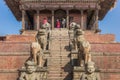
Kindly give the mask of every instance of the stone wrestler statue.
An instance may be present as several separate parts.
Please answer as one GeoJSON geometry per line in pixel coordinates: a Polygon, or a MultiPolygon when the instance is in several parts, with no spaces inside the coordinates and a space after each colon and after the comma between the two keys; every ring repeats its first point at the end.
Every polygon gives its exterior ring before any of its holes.
{"type": "Polygon", "coordinates": [[[28,61],[25,63],[26,71],[21,73],[19,79],[17,80],[39,80],[39,78],[38,74],[36,74],[35,70],[36,72],[36,67],[35,63],[31,61],[28,61]]]}
{"type": "Polygon", "coordinates": [[[88,62],[85,67],[86,68],[86,72],[82,74],[81,79],[79,80],[100,80],[100,77],[98,73],[95,73],[95,69],[94,62],[88,62]]]}

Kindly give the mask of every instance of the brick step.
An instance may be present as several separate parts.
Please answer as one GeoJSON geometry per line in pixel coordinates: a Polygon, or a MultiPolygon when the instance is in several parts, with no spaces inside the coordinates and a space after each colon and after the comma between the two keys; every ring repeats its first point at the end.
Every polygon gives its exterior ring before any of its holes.
{"type": "Polygon", "coordinates": [[[53,63],[58,63],[56,62],[61,63],[59,62],[64,63],[70,62],[70,59],[60,59],[62,60],[58,59],[53,59],[48,62],[53,63]]]}
{"type": "Polygon", "coordinates": [[[49,74],[58,74],[62,73],[62,71],[49,71],[49,74]]]}
{"type": "Polygon", "coordinates": [[[68,61],[69,63],[70,59],[51,59],[50,62],[65,62],[63,61],[67,62],[68,61]]]}
{"type": "Polygon", "coordinates": [[[63,53],[59,54],[55,53],[51,53],[51,57],[66,57],[64,58],[68,57],[69,58],[70,57],[70,53],[63,53]]]}
{"type": "Polygon", "coordinates": [[[61,77],[63,75],[59,74],[48,74],[48,77],[55,77],[53,76],[57,77],[61,77]]]}
{"type": "Polygon", "coordinates": [[[49,64],[48,67],[55,67],[53,66],[57,67],[61,67],[62,65],[58,63],[59,64],[49,64]]]}
{"type": "Polygon", "coordinates": [[[51,39],[57,39],[55,38],[60,39],[62,38],[63,39],[69,39],[69,36],[51,36],[51,39]]]}
{"type": "Polygon", "coordinates": [[[70,56],[70,53],[51,53],[51,56],[55,57],[53,56],[58,57],[56,56],[61,57],[64,56],[62,57],[70,56]]]}
{"type": "Polygon", "coordinates": [[[70,63],[72,61],[68,60],[57,60],[55,61],[53,60],[48,62],[53,63],[70,63]]]}
{"type": "Polygon", "coordinates": [[[60,41],[64,41],[69,42],[70,41],[69,37],[61,37],[63,38],[58,37],[52,38],[54,37],[50,38],[52,42],[53,41],[55,40],[60,41]]]}
{"type": "Polygon", "coordinates": [[[57,58],[55,59],[60,58],[64,59],[69,58],[68,55],[63,56],[61,55],[55,55],[57,56],[51,55],[51,57],[49,58],[53,59],[57,58]]]}
{"type": "Polygon", "coordinates": [[[51,59],[61,59],[65,60],[66,58],[66,60],[71,58],[67,56],[52,56],[51,59]]]}
{"type": "Polygon", "coordinates": [[[49,67],[48,69],[51,71],[57,70],[61,70],[63,68],[59,67],[49,67]]]}
{"type": "Polygon", "coordinates": [[[49,79],[56,80],[57,79],[61,79],[62,80],[63,78],[64,77],[59,77],[51,76],[53,77],[49,77],[49,79]]]}
{"type": "Polygon", "coordinates": [[[49,71],[60,71],[65,72],[63,71],[68,72],[72,71],[72,68],[68,67],[70,68],[66,68],[64,67],[62,68],[58,68],[60,69],[56,68],[57,69],[54,68],[49,69],[49,71]]]}
{"type": "Polygon", "coordinates": [[[56,68],[52,69],[53,68],[49,69],[50,72],[48,73],[51,73],[51,71],[55,71],[59,72],[64,71],[60,68],[56,68]]]}
{"type": "Polygon", "coordinates": [[[51,66],[53,65],[48,66],[48,69],[62,69],[67,68],[71,68],[73,67],[69,64],[66,65],[68,66],[63,65],[59,66],[51,66]]]}
{"type": "Polygon", "coordinates": [[[60,54],[65,53],[66,53],[66,54],[71,52],[69,51],[63,51],[59,52],[56,50],[51,51],[54,53],[52,54],[57,53],[62,53],[60,54]]]}
{"type": "Polygon", "coordinates": [[[50,80],[58,80],[56,79],[65,80],[72,80],[72,77],[67,77],[67,78],[64,76],[60,77],[49,77],[50,80]]]}
{"type": "Polygon", "coordinates": [[[70,51],[60,51],[59,49],[58,51],[53,50],[52,52],[51,55],[53,54],[54,56],[55,54],[59,54],[59,55],[66,56],[66,55],[70,54],[70,51]],[[59,52],[58,52],[59,51],[59,52]]]}
{"type": "Polygon", "coordinates": [[[64,77],[69,75],[69,73],[64,73],[66,74],[61,73],[63,74],[49,74],[48,77],[64,77]]]}
{"type": "Polygon", "coordinates": [[[70,75],[69,73],[62,73],[58,74],[48,74],[48,77],[64,77],[70,75]]]}
{"type": "Polygon", "coordinates": [[[63,65],[63,63],[61,66],[57,66],[55,67],[52,65],[49,66],[50,69],[50,67],[55,68],[59,68],[64,69],[67,68],[65,69],[69,68],[67,69],[71,68],[70,69],[72,68],[71,64],[67,64],[63,65]]]}
{"type": "Polygon", "coordinates": [[[70,59],[69,61],[53,61],[48,63],[52,63],[49,65],[53,65],[54,62],[54,66],[56,64],[70,64],[71,63],[70,59]]]}
{"type": "Polygon", "coordinates": [[[68,61],[61,61],[57,62],[59,61],[55,61],[53,62],[48,62],[52,64],[48,64],[50,65],[54,64],[55,65],[60,65],[58,64],[63,65],[70,64],[72,62],[68,61]]]}

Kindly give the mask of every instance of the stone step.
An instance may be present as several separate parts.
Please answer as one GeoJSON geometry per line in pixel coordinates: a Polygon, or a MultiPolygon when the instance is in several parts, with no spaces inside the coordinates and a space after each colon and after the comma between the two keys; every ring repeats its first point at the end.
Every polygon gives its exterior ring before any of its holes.
{"type": "Polygon", "coordinates": [[[52,64],[56,65],[60,65],[59,64],[63,66],[66,65],[70,64],[69,65],[72,63],[70,62],[51,62],[53,63],[48,66],[51,66],[52,64]]]}
{"type": "Polygon", "coordinates": [[[57,67],[50,68],[49,66],[48,70],[53,71],[61,70],[66,71],[70,72],[68,71],[70,70],[71,72],[71,69],[74,69],[70,66],[63,66],[59,67],[55,68],[57,67]]]}
{"type": "Polygon", "coordinates": [[[62,77],[58,77],[52,76],[54,77],[49,77],[49,79],[54,80],[58,79],[62,80],[64,78],[62,77]]]}
{"type": "Polygon", "coordinates": [[[51,56],[55,57],[53,56],[57,57],[58,55],[58,57],[63,56],[63,57],[70,56],[70,51],[69,53],[67,52],[63,52],[59,53],[54,51],[54,53],[52,50],[51,55],[51,56]]]}
{"type": "Polygon", "coordinates": [[[58,59],[57,58],[67,59],[65,58],[71,58],[67,56],[69,55],[63,55],[65,56],[59,55],[57,56],[51,55],[51,59],[56,59],[54,58],[58,59]]]}
{"type": "Polygon", "coordinates": [[[51,61],[54,60],[70,60],[70,58],[64,57],[51,57],[50,61],[51,59],[51,61]]]}
{"type": "Polygon", "coordinates": [[[52,63],[53,62],[70,62],[70,59],[51,59],[53,60],[48,61],[52,63]]]}
{"type": "Polygon", "coordinates": [[[64,73],[60,74],[49,74],[48,77],[64,77],[69,75],[69,73],[64,73]]]}
{"type": "Polygon", "coordinates": [[[63,80],[72,80],[72,77],[66,77],[68,76],[64,77],[65,76],[61,77],[49,77],[50,80],[58,80],[56,79],[63,80]]]}
{"type": "Polygon", "coordinates": [[[55,53],[51,53],[51,57],[70,57],[70,53],[60,53],[62,54],[55,53]]]}
{"type": "Polygon", "coordinates": [[[49,71],[49,74],[58,74],[62,73],[62,71],[49,71]]]}
{"type": "Polygon", "coordinates": [[[47,70],[52,71],[60,71],[64,72],[64,71],[68,72],[72,71],[72,68],[71,67],[67,68],[69,67],[61,67],[63,68],[59,67],[61,68],[50,68],[47,70]]]}
{"type": "Polygon", "coordinates": [[[70,63],[72,61],[68,60],[54,60],[56,61],[53,60],[48,62],[51,63],[70,63]]]}
{"type": "Polygon", "coordinates": [[[53,62],[54,61],[50,62],[49,61],[50,65],[54,65],[52,64],[56,65],[60,65],[59,64],[63,65],[70,64],[72,62],[70,61],[55,61],[53,62]]]}

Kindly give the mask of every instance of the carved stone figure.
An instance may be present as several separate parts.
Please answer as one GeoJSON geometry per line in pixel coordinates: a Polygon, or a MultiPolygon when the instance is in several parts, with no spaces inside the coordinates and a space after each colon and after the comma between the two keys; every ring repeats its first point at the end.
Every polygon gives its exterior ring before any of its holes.
{"type": "Polygon", "coordinates": [[[90,53],[91,47],[88,41],[85,40],[84,35],[84,31],[83,31],[80,29],[76,31],[76,40],[78,51],[78,58],[81,66],[83,66],[82,60],[84,60],[85,63],[89,62],[90,60],[91,62],[91,54],[90,53]]]}
{"type": "Polygon", "coordinates": [[[46,22],[48,23],[46,23],[42,25],[42,29],[46,30],[46,37],[48,38],[51,33],[51,29],[50,31],[51,26],[50,23],[46,22]]]}
{"type": "Polygon", "coordinates": [[[76,23],[74,22],[73,21],[70,25],[70,29],[68,33],[69,35],[70,41],[70,45],[71,49],[74,49],[74,30],[76,23]]]}
{"type": "Polygon", "coordinates": [[[74,29],[77,23],[73,22],[71,23],[70,24],[70,29],[74,29]]]}
{"type": "Polygon", "coordinates": [[[70,45],[72,45],[72,49],[73,49],[77,50],[76,37],[76,30],[79,29],[80,29],[80,25],[74,22],[73,21],[70,25],[69,36],[71,40],[72,44],[70,45]]]}
{"type": "Polygon", "coordinates": [[[19,79],[17,80],[39,80],[39,78],[38,74],[36,74],[35,70],[36,72],[36,67],[35,63],[31,61],[27,61],[25,65],[26,71],[21,73],[19,79]]]}
{"type": "Polygon", "coordinates": [[[47,41],[46,30],[42,29],[38,31],[37,38],[38,43],[40,44],[42,49],[45,50],[46,50],[47,45],[47,41]]]}
{"type": "Polygon", "coordinates": [[[32,54],[32,57],[36,65],[40,66],[38,67],[43,67],[44,61],[43,56],[43,52],[39,43],[38,42],[34,42],[31,44],[31,48],[32,52],[31,50],[32,54]]]}
{"type": "Polygon", "coordinates": [[[100,77],[98,73],[95,73],[95,69],[94,62],[88,62],[85,67],[86,71],[87,72],[83,73],[80,80],[100,80],[100,77]]]}
{"type": "Polygon", "coordinates": [[[77,44],[76,40],[77,34],[77,30],[81,29],[80,28],[80,25],[79,24],[75,24],[74,29],[74,37],[72,41],[74,49],[77,50],[77,44]]]}

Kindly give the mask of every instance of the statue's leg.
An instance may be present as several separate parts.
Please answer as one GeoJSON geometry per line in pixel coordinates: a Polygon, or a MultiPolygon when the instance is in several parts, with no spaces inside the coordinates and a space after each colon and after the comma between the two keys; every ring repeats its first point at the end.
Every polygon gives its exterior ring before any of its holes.
{"type": "Polygon", "coordinates": [[[38,58],[38,65],[39,67],[43,67],[42,62],[43,62],[42,57],[42,55],[39,55],[38,58]]]}
{"type": "Polygon", "coordinates": [[[77,50],[77,43],[74,39],[74,49],[77,50]]]}
{"type": "Polygon", "coordinates": [[[46,45],[47,45],[45,41],[43,45],[43,50],[46,50],[46,45]]]}
{"type": "Polygon", "coordinates": [[[83,67],[85,62],[84,61],[84,54],[82,52],[81,54],[80,57],[81,55],[80,66],[83,67]]]}
{"type": "Polygon", "coordinates": [[[89,54],[85,53],[85,65],[88,61],[88,55],[89,54]]]}
{"type": "Polygon", "coordinates": [[[90,63],[91,59],[91,54],[89,52],[88,56],[88,60],[90,63]]]}
{"type": "Polygon", "coordinates": [[[36,56],[37,52],[36,49],[33,48],[32,51],[33,59],[35,63],[36,65],[37,63],[37,59],[36,58],[37,54],[36,56]]]}

